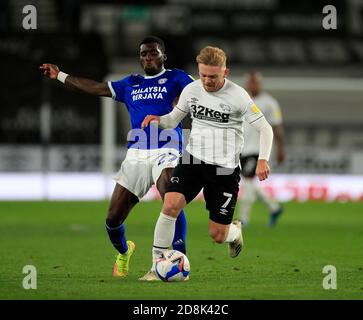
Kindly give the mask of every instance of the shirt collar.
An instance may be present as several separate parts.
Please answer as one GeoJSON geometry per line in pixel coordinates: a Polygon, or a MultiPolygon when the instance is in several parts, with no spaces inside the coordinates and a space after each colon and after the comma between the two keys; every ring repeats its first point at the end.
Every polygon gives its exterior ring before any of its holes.
{"type": "Polygon", "coordinates": [[[150,79],[158,77],[164,73],[165,73],[166,69],[164,67],[161,72],[157,74],[152,76],[144,75],[145,80],[146,79],[150,79]]]}

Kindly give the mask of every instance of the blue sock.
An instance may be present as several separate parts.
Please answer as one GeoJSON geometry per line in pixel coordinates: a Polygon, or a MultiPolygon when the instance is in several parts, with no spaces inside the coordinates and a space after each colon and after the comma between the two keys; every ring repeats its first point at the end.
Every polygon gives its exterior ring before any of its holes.
{"type": "Polygon", "coordinates": [[[119,225],[121,226],[115,227],[109,227],[106,220],[106,229],[108,233],[111,242],[116,249],[122,254],[126,253],[128,249],[128,246],[126,241],[125,232],[125,228],[124,224],[119,225]]]}
{"type": "Polygon", "coordinates": [[[185,254],[186,254],[186,233],[187,223],[185,215],[184,210],[182,209],[176,221],[174,238],[173,241],[173,249],[181,252],[185,254]]]}

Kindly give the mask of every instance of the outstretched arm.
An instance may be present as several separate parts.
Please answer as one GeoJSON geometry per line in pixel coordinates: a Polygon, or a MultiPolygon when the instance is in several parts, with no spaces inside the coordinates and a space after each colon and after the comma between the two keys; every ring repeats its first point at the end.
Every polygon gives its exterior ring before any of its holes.
{"type": "Polygon", "coordinates": [[[99,96],[112,97],[112,94],[106,82],[99,82],[89,79],[77,77],[65,74],[59,70],[58,66],[51,64],[42,64],[39,68],[43,73],[47,77],[54,80],[58,80],[64,83],[67,88],[75,89],[91,95],[99,96]]]}

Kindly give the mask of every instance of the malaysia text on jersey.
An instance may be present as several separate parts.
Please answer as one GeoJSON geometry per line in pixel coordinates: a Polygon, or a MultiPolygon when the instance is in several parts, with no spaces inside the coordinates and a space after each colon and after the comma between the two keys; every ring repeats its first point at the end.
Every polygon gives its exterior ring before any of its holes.
{"type": "Polygon", "coordinates": [[[183,71],[178,69],[165,69],[158,74],[153,76],[138,75],[140,74],[130,75],[118,81],[110,81],[108,84],[114,99],[125,104],[130,115],[132,129],[128,136],[128,148],[147,149],[156,149],[165,147],[178,149],[180,152],[182,148],[182,129],[180,124],[174,129],[169,130],[160,137],[160,133],[161,129],[154,128],[155,132],[153,132],[153,127],[149,126],[142,130],[141,124],[146,115],[153,114],[161,116],[171,112],[173,108],[173,102],[181,93],[184,87],[193,81],[193,78],[183,71]]]}

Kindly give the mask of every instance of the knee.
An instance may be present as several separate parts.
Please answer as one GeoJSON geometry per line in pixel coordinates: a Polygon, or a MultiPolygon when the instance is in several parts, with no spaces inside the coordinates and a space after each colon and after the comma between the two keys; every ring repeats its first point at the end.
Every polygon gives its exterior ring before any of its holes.
{"type": "Polygon", "coordinates": [[[218,243],[222,243],[224,242],[226,238],[226,234],[223,230],[213,229],[208,231],[211,237],[214,241],[218,243]]]}
{"type": "Polygon", "coordinates": [[[173,217],[177,217],[181,209],[173,203],[164,203],[162,211],[165,214],[173,217]]]}

